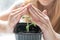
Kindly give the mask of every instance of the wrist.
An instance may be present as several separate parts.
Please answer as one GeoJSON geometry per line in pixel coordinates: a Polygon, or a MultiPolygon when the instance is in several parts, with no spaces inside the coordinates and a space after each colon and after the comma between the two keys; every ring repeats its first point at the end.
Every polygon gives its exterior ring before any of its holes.
{"type": "Polygon", "coordinates": [[[58,40],[60,40],[60,34],[59,34],[55,32],[54,33],[55,35],[58,40]]]}
{"type": "Polygon", "coordinates": [[[6,33],[7,31],[7,21],[4,21],[0,20],[0,32],[2,33],[6,33]]]}
{"type": "Polygon", "coordinates": [[[14,27],[15,26],[10,24],[12,23],[9,24],[8,22],[7,27],[8,25],[7,30],[8,33],[13,33],[14,27]]]}

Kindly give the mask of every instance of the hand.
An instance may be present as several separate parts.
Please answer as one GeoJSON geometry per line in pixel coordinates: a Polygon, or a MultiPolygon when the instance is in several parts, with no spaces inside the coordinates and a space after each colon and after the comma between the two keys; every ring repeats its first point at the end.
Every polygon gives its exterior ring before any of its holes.
{"type": "Polygon", "coordinates": [[[46,15],[47,13],[47,11],[45,10],[42,12],[38,9],[32,5],[27,9],[29,9],[30,15],[32,19],[31,21],[35,22],[41,29],[43,33],[44,39],[45,40],[58,40],[55,34],[55,32],[52,27],[51,23],[48,16],[46,15]]]}
{"type": "Polygon", "coordinates": [[[18,12],[17,9],[14,13],[13,10],[9,16],[8,21],[8,26],[12,29],[9,29],[13,31],[14,28],[19,21],[22,15],[24,15],[25,11],[26,13],[26,8],[25,8],[21,10],[18,9],[18,12]]]}
{"type": "Polygon", "coordinates": [[[27,4],[27,5],[21,8],[15,9],[17,10],[12,10],[10,13],[8,20],[8,27],[9,25],[10,29],[8,29],[8,31],[11,30],[12,33],[13,31],[13,30],[16,25],[19,21],[21,17],[27,13],[27,7],[29,7],[29,4],[27,4]]]}

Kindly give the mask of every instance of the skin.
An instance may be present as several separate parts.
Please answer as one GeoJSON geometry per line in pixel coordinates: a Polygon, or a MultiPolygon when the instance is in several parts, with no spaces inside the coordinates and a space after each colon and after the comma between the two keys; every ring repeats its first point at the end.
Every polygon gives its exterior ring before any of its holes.
{"type": "MultiPolygon", "coordinates": [[[[45,14],[47,14],[47,11],[45,10],[42,12],[34,6],[33,5],[29,3],[29,4],[26,5],[21,7],[15,8],[16,6],[11,9],[13,11],[9,12],[10,14],[8,20],[7,26],[10,28],[6,30],[10,31],[9,30],[11,31],[9,32],[13,32],[13,30],[15,26],[19,21],[22,15],[25,15],[28,10],[30,13],[31,19],[32,17],[31,21],[35,22],[41,29],[43,33],[44,40],[60,40],[60,35],[56,35],[58,34],[53,30],[49,17],[45,14]],[[20,10],[20,8],[21,8],[21,9],[20,10]]],[[[44,6],[46,6],[50,4],[53,0],[39,0],[40,3],[44,6]],[[45,1],[46,1],[46,2],[45,3],[45,1]]]]}
{"type": "MultiPolygon", "coordinates": [[[[13,10],[14,11],[9,12],[12,14],[9,15],[8,24],[7,24],[10,28],[11,31],[10,31],[12,34],[15,26],[20,20],[22,16],[22,15],[26,15],[27,11],[27,7],[30,5],[28,4],[23,7],[18,8],[13,10]]],[[[8,30],[9,30],[9,29],[8,28],[8,30]]]]}
{"type": "Polygon", "coordinates": [[[56,37],[55,32],[56,31],[54,31],[50,22],[49,17],[44,13],[47,13],[45,9],[43,12],[42,12],[33,6],[32,5],[29,9],[29,12],[32,14],[30,14],[33,22],[34,21],[41,29],[43,33],[44,39],[45,40],[60,40],[56,37]]]}
{"type": "Polygon", "coordinates": [[[38,1],[42,4],[40,5],[47,6],[53,2],[55,0],[40,0],[38,1]]]}

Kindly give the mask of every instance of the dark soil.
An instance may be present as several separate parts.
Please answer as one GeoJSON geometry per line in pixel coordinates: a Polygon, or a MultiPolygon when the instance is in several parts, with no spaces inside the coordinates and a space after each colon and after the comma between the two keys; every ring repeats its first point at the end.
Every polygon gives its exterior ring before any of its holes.
{"type": "MultiPolygon", "coordinates": [[[[41,32],[41,29],[36,25],[37,26],[31,25],[29,27],[29,32],[27,32],[26,28],[27,24],[28,23],[17,23],[16,27],[14,29],[14,33],[39,33],[41,32]]],[[[30,22],[29,24],[31,24],[30,22]]]]}

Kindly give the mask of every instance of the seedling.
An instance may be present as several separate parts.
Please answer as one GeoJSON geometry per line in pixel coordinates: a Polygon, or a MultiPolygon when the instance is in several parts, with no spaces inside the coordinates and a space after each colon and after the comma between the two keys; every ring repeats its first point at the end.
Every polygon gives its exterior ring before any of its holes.
{"type": "Polygon", "coordinates": [[[23,20],[25,17],[27,19],[26,23],[27,21],[26,31],[29,32],[29,28],[32,24],[35,28],[36,26],[37,25],[33,22],[32,21],[29,25],[29,21],[31,21],[31,18],[29,17],[22,16],[23,20]]]}

